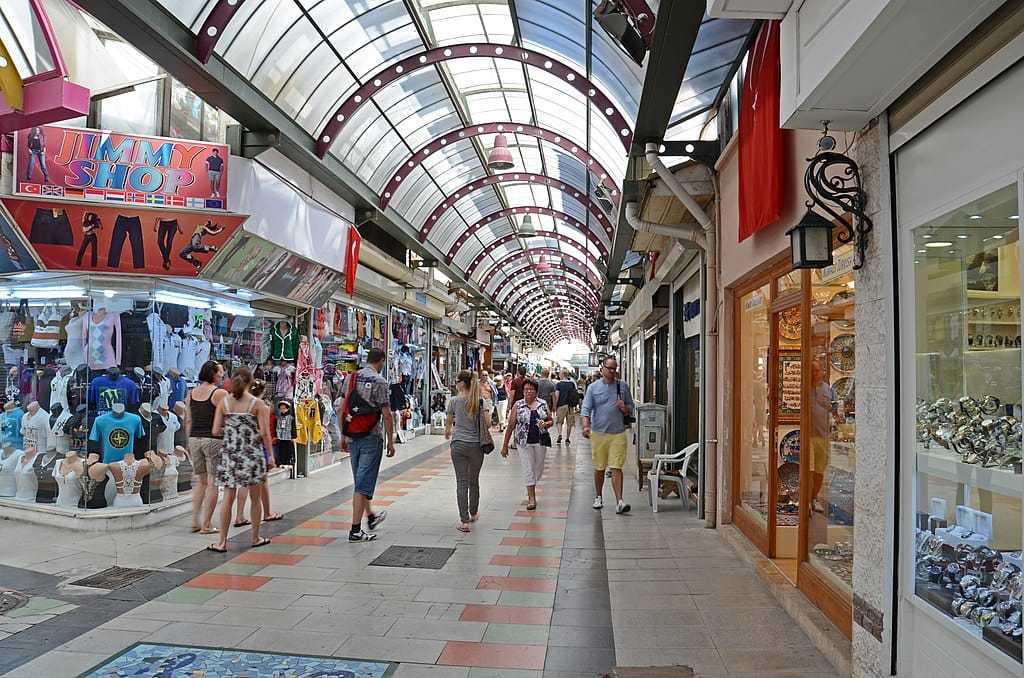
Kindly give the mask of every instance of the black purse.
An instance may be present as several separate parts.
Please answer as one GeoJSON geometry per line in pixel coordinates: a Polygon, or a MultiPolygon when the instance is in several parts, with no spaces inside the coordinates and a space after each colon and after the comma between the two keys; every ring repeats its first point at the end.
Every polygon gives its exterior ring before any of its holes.
{"type": "MultiPolygon", "coordinates": [[[[629,427],[636,422],[636,418],[630,414],[622,414],[624,427],[629,427]]],[[[621,399],[621,382],[617,380],[616,385],[618,399],[621,399]]]]}
{"type": "Polygon", "coordinates": [[[495,448],[492,437],[490,442],[486,442],[481,441],[482,435],[480,424],[481,415],[484,400],[480,399],[479,408],[476,419],[477,419],[478,439],[481,449],[484,455],[492,453],[495,448]]]}

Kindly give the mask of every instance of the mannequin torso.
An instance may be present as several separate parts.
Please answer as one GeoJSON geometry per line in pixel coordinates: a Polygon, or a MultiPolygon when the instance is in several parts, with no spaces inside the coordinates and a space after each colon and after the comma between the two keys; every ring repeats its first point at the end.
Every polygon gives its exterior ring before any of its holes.
{"type": "Polygon", "coordinates": [[[36,494],[38,487],[38,482],[34,467],[34,463],[38,454],[34,449],[29,449],[24,454],[15,469],[16,481],[16,492],[15,499],[19,501],[30,502],[34,502],[36,498],[36,494]]]}
{"type": "Polygon", "coordinates": [[[83,491],[82,479],[84,474],[84,469],[81,458],[74,452],[70,452],[63,460],[55,464],[52,474],[57,483],[58,489],[56,504],[63,507],[74,508],[78,507],[83,491]]]}
{"type": "Polygon", "coordinates": [[[16,495],[17,490],[16,469],[24,453],[21,450],[5,446],[5,449],[0,450],[0,497],[11,497],[16,495]]]}
{"type": "Polygon", "coordinates": [[[136,460],[133,454],[126,454],[122,460],[110,465],[110,470],[113,475],[117,491],[113,503],[113,507],[142,507],[143,503],[140,493],[143,479],[149,474],[151,466],[147,460],[136,460]]]}

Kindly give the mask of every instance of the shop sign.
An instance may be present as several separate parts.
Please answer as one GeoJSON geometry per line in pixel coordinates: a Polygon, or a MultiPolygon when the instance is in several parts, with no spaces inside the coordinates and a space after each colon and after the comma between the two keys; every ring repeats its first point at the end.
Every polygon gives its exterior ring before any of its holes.
{"type": "Polygon", "coordinates": [[[779,377],[778,381],[779,397],[779,421],[799,421],[802,398],[802,357],[799,351],[782,352],[779,357],[779,377]]]}
{"type": "Polygon", "coordinates": [[[760,291],[751,295],[744,303],[744,310],[748,312],[759,308],[764,305],[764,298],[760,291]]]}
{"type": "Polygon", "coordinates": [[[821,283],[827,283],[851,272],[854,270],[855,256],[854,250],[852,246],[848,246],[833,252],[833,265],[821,269],[820,278],[821,283]]]}
{"type": "Polygon", "coordinates": [[[427,306],[427,297],[426,293],[421,292],[417,292],[415,295],[415,301],[418,305],[427,306]]]}
{"type": "Polygon", "coordinates": [[[14,165],[15,170],[14,193],[44,197],[175,208],[226,209],[228,148],[222,144],[127,134],[100,130],[47,125],[18,131],[15,136],[14,165]]]}
{"type": "Polygon", "coordinates": [[[700,300],[695,300],[697,301],[685,302],[683,310],[683,321],[689,321],[698,317],[700,313],[700,300]]]}
{"type": "Polygon", "coordinates": [[[8,274],[27,271],[34,271],[39,269],[38,264],[23,243],[13,222],[4,211],[0,209],[0,274],[8,274]]]}
{"type": "Polygon", "coordinates": [[[199,275],[246,219],[246,215],[150,209],[132,206],[115,207],[107,205],[3,197],[2,202],[46,269],[193,277],[199,275]]]}
{"type": "Polygon", "coordinates": [[[344,274],[305,259],[283,249],[278,245],[244,232],[231,243],[226,251],[215,259],[203,276],[229,285],[259,291],[313,306],[320,306],[326,303],[332,294],[344,285],[344,274]]]}

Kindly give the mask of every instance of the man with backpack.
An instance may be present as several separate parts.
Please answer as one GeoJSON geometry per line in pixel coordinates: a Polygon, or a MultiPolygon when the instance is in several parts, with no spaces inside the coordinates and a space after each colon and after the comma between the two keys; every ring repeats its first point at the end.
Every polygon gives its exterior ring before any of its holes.
{"type": "Polygon", "coordinates": [[[340,418],[342,430],[342,449],[349,452],[353,476],[354,489],[352,503],[353,513],[351,529],[348,538],[350,542],[372,541],[377,537],[362,530],[362,518],[366,516],[368,529],[372,531],[387,517],[385,510],[374,514],[371,504],[384,451],[385,436],[387,444],[387,457],[393,457],[395,453],[394,432],[394,422],[389,400],[389,390],[387,382],[381,375],[385,359],[384,352],[378,348],[371,348],[367,355],[367,365],[349,377],[340,418]]]}
{"type": "Polygon", "coordinates": [[[567,369],[562,369],[561,374],[561,379],[556,385],[554,400],[556,416],[555,421],[558,435],[556,444],[562,444],[562,432],[564,423],[566,431],[566,445],[571,447],[571,437],[575,422],[575,409],[579,403],[579,392],[567,369]]]}

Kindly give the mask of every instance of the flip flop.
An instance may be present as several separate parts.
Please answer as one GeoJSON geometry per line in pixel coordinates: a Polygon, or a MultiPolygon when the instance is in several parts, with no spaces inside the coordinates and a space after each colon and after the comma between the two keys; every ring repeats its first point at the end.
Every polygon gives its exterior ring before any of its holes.
{"type": "Polygon", "coordinates": [[[283,514],[271,514],[271,515],[263,519],[265,522],[269,522],[278,521],[283,519],[283,514]]]}
{"type": "Polygon", "coordinates": [[[251,521],[247,520],[232,523],[234,527],[238,528],[246,526],[251,525],[251,521]]]}
{"type": "Polygon", "coordinates": [[[271,543],[271,538],[263,537],[258,542],[251,544],[251,548],[256,548],[261,547],[267,545],[271,543]]]}
{"type": "Polygon", "coordinates": [[[224,548],[222,549],[213,544],[206,546],[206,550],[211,551],[222,554],[226,553],[228,549],[224,548]]]}
{"type": "Polygon", "coordinates": [[[460,524],[455,528],[459,531],[465,533],[469,533],[471,530],[469,526],[468,525],[460,524]]]}
{"type": "Polygon", "coordinates": [[[202,530],[201,529],[200,527],[192,526],[190,530],[191,533],[198,533],[202,530]]]}
{"type": "Polygon", "coordinates": [[[213,534],[217,534],[219,531],[215,529],[209,528],[211,529],[204,529],[199,529],[199,533],[205,535],[213,534]]]}
{"type": "Polygon", "coordinates": [[[527,504],[526,509],[526,510],[531,511],[536,509],[537,508],[537,504],[535,503],[533,504],[527,504]]]}

